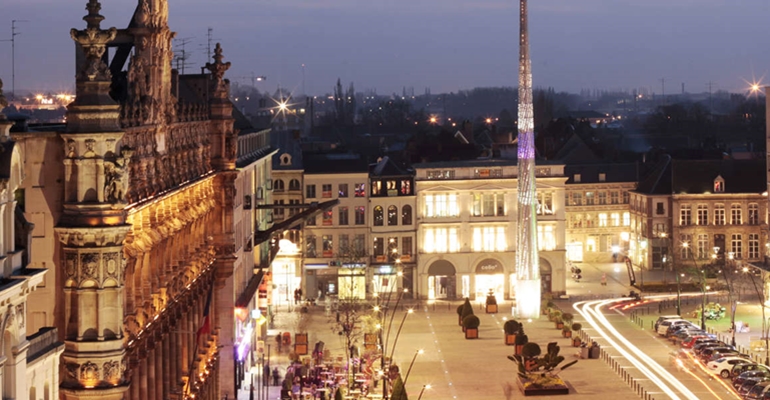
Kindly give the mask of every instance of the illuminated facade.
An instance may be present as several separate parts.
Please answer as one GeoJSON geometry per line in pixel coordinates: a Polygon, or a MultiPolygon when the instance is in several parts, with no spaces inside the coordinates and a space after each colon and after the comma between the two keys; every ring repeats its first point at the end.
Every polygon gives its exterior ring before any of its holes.
{"type": "Polygon", "coordinates": [[[45,161],[30,165],[39,172],[24,192],[26,203],[36,205],[29,218],[45,222],[33,243],[46,251],[32,254],[32,262],[56,272],[45,288],[30,294],[30,323],[34,327],[53,323],[66,345],[61,360],[60,398],[68,399],[101,398],[107,400],[218,399],[235,394],[237,363],[223,361],[223,352],[236,352],[229,344],[238,338],[232,319],[234,296],[242,292],[251,268],[246,227],[237,223],[259,217],[244,212],[236,219],[234,209],[243,209],[248,190],[257,194],[264,170],[247,185],[249,171],[237,171],[240,145],[224,75],[229,67],[218,44],[206,74],[179,75],[171,69],[173,32],[168,27],[168,6],[165,0],[140,0],[128,29],[101,29],[100,3],[90,0],[87,5],[86,28],[70,32],[78,49],[75,102],[69,105],[65,130],[26,138],[37,142],[31,152],[45,161]],[[211,329],[199,331],[208,310],[211,329]],[[237,261],[244,261],[234,278],[237,261]]]}
{"type": "Polygon", "coordinates": [[[616,260],[613,255],[617,254],[617,260],[621,262],[630,249],[630,237],[631,215],[629,208],[630,196],[629,191],[636,189],[636,177],[637,165],[632,163],[626,164],[610,164],[568,165],[565,169],[568,177],[565,194],[567,222],[567,259],[573,262],[612,262],[616,260]]]}
{"type": "Polygon", "coordinates": [[[536,192],[534,126],[531,60],[529,52],[528,17],[527,0],[520,0],[520,16],[518,90],[518,207],[518,227],[516,231],[516,292],[515,292],[517,316],[525,318],[537,318],[540,314],[541,283],[537,242],[536,192]]]}
{"type": "MultiPolygon", "coordinates": [[[[517,251],[515,239],[510,233],[519,229],[516,218],[510,218],[517,213],[517,162],[510,160],[470,160],[415,164],[417,240],[417,263],[416,292],[421,299],[434,299],[468,297],[481,301],[490,290],[499,298],[515,298],[518,277],[514,262],[517,251]]],[[[564,165],[541,165],[534,170],[538,177],[537,194],[544,200],[534,211],[541,213],[535,232],[540,235],[539,246],[539,274],[543,276],[541,291],[558,295],[565,293],[565,246],[564,165]]]]}

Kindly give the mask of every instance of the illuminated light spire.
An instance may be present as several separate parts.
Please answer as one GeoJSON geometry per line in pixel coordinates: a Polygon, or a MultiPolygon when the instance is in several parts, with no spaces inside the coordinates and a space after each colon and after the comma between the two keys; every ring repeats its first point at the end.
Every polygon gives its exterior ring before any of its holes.
{"type": "Polygon", "coordinates": [[[529,52],[527,0],[520,0],[520,47],[518,76],[519,80],[518,127],[518,221],[516,257],[516,298],[517,316],[521,318],[536,318],[540,315],[541,285],[537,239],[534,133],[533,101],[531,63],[529,52]]]}

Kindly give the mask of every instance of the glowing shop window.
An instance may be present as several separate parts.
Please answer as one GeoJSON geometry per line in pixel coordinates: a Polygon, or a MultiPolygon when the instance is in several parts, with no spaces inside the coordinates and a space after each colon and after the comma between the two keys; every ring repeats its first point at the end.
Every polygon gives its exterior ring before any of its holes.
{"type": "Polygon", "coordinates": [[[553,225],[540,225],[537,227],[538,231],[538,246],[539,250],[544,251],[550,251],[556,249],[556,243],[553,225]]]}
{"type": "Polygon", "coordinates": [[[591,238],[589,238],[586,243],[586,251],[591,252],[595,252],[596,250],[596,243],[595,239],[591,238]]]}
{"type": "Polygon", "coordinates": [[[448,241],[447,233],[447,229],[436,229],[435,234],[436,252],[443,253],[447,252],[447,239],[448,241]]]}
{"type": "Polygon", "coordinates": [[[460,244],[458,238],[457,229],[455,228],[450,228],[449,231],[449,252],[458,252],[460,249],[460,244]]]}
{"type": "Polygon", "coordinates": [[[599,226],[602,227],[606,227],[608,224],[608,217],[606,213],[603,213],[599,214],[599,226]]]}
{"type": "Polygon", "coordinates": [[[433,253],[436,251],[435,244],[436,244],[435,239],[434,230],[432,229],[426,229],[425,236],[424,248],[426,253],[433,253]]]}
{"type": "Polygon", "coordinates": [[[507,244],[505,232],[505,228],[503,227],[497,227],[496,230],[497,230],[496,237],[496,245],[497,251],[506,251],[507,249],[507,244]]]}
{"type": "Polygon", "coordinates": [[[630,218],[630,213],[628,212],[624,212],[623,215],[623,226],[629,226],[631,225],[630,218]]]}
{"type": "Polygon", "coordinates": [[[616,213],[612,213],[614,214],[611,214],[611,225],[615,227],[620,226],[620,214],[616,213]]]}

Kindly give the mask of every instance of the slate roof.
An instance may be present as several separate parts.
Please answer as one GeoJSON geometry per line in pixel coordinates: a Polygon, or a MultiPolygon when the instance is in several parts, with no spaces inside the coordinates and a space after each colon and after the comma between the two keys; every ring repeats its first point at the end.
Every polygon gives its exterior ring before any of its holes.
{"type": "Polygon", "coordinates": [[[568,176],[567,184],[616,183],[620,183],[637,182],[638,167],[636,163],[599,163],[597,164],[589,164],[565,165],[565,175],[568,176]],[[574,174],[581,174],[581,182],[574,182],[574,174]],[[605,180],[600,182],[599,177],[601,173],[605,174],[605,180]]]}
{"type": "Polygon", "coordinates": [[[273,156],[272,165],[272,170],[299,170],[303,169],[303,155],[299,141],[295,139],[293,133],[285,130],[279,131],[272,130],[270,135],[271,147],[277,149],[277,153],[273,156]],[[280,160],[280,156],[284,154],[289,154],[291,157],[291,165],[281,165],[280,160]]]}
{"type": "Polygon", "coordinates": [[[652,194],[694,194],[713,193],[714,181],[720,175],[724,180],[724,193],[731,194],[764,193],[767,189],[765,159],[745,160],[728,159],[724,160],[672,160],[669,156],[665,156],[640,183],[636,191],[641,193],[652,194]]]}
{"type": "Polygon", "coordinates": [[[410,176],[414,174],[414,170],[406,170],[401,168],[391,159],[387,156],[384,156],[378,163],[370,164],[369,167],[369,172],[370,176],[389,177],[397,177],[410,176]]]}
{"type": "Polygon", "coordinates": [[[303,153],[302,157],[305,174],[323,174],[346,173],[368,173],[369,169],[369,163],[358,154],[348,153],[303,153]]]}

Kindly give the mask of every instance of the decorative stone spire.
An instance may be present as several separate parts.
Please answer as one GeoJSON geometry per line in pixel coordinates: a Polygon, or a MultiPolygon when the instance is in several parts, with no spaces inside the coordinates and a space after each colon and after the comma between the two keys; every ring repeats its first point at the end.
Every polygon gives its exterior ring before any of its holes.
{"type": "Polygon", "coordinates": [[[8,103],[3,93],[3,82],[1,78],[0,81],[0,121],[7,120],[6,116],[2,113],[2,110],[6,107],[8,103]]]}
{"type": "Polygon", "coordinates": [[[100,28],[100,24],[104,17],[99,14],[102,5],[96,0],[89,0],[86,8],[90,14],[83,17],[87,24],[87,28],[83,30],[72,29],[70,33],[72,38],[83,47],[86,57],[86,62],[77,75],[78,80],[99,81],[110,81],[111,75],[106,64],[101,60],[106,50],[106,45],[113,40],[117,34],[117,30],[113,27],[105,31],[100,28]]]}
{"type": "Polygon", "coordinates": [[[220,43],[217,43],[215,49],[213,58],[215,63],[207,63],[205,68],[212,72],[212,76],[214,89],[214,97],[221,98],[227,98],[227,88],[224,79],[225,72],[230,68],[231,64],[230,62],[222,63],[224,57],[222,53],[222,49],[220,43]]]}

